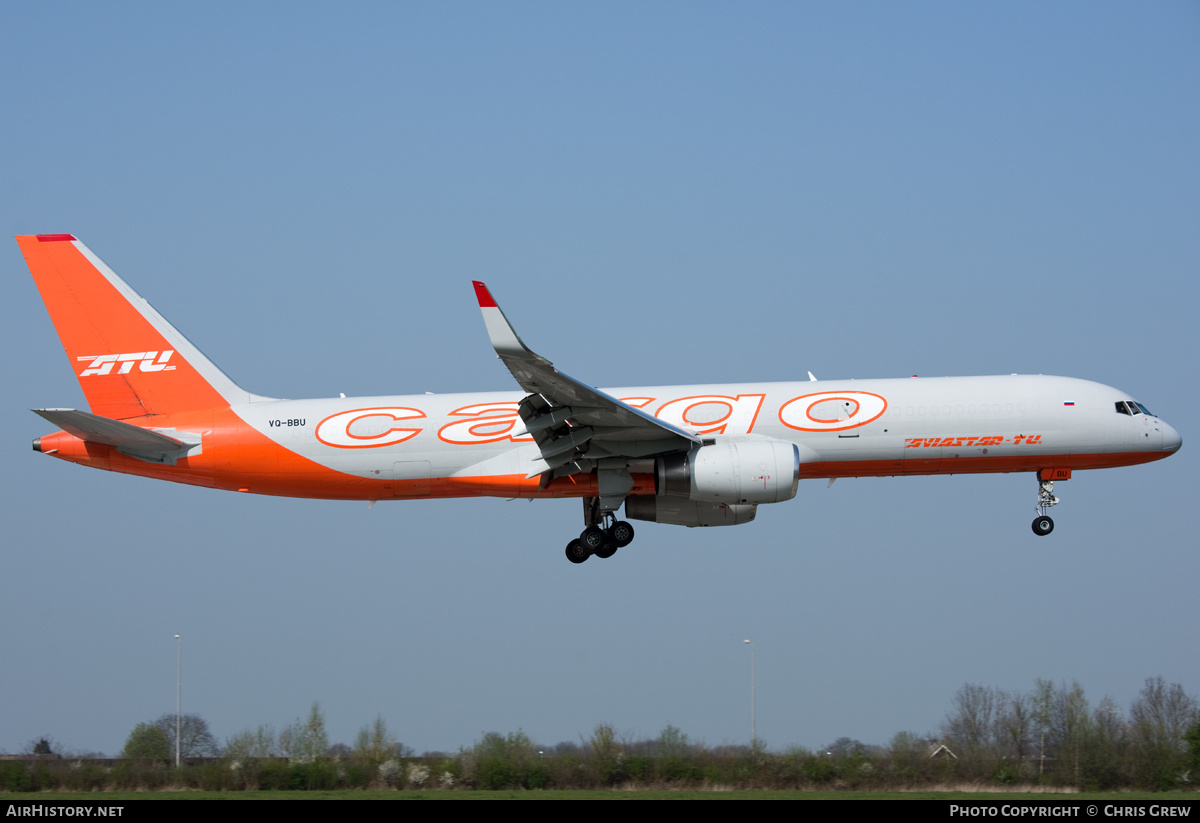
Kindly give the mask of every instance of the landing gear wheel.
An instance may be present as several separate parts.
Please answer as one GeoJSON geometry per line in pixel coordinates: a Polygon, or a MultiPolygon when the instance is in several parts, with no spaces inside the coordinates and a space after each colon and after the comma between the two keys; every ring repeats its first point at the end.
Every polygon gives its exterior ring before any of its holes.
{"type": "Polygon", "coordinates": [[[608,541],[608,535],[600,527],[592,525],[586,528],[580,535],[579,540],[587,552],[592,553],[598,553],[608,541]]]}
{"type": "Polygon", "coordinates": [[[569,542],[566,547],[566,555],[567,559],[576,564],[585,562],[589,557],[591,553],[585,548],[580,540],[576,539],[569,542]]]}
{"type": "Polygon", "coordinates": [[[613,540],[608,540],[601,549],[595,550],[595,555],[600,558],[605,559],[612,557],[618,551],[618,546],[613,540]]]}
{"type": "Polygon", "coordinates": [[[1040,516],[1035,518],[1032,524],[1032,529],[1035,534],[1039,536],[1049,535],[1053,531],[1054,523],[1050,517],[1046,516],[1040,516]]]}
{"type": "MultiPolygon", "coordinates": [[[[1032,523],[1032,531],[1039,536],[1045,536],[1050,534],[1054,527],[1054,522],[1045,512],[1060,502],[1058,498],[1053,495],[1054,480],[1042,479],[1041,473],[1039,473],[1039,490],[1036,510],[1038,515],[1032,523]]],[[[1065,474],[1069,478],[1069,470],[1065,474]]]]}
{"type": "Polygon", "coordinates": [[[609,536],[618,548],[626,546],[631,543],[634,538],[634,530],[631,524],[625,521],[616,521],[609,531],[609,536]]]}

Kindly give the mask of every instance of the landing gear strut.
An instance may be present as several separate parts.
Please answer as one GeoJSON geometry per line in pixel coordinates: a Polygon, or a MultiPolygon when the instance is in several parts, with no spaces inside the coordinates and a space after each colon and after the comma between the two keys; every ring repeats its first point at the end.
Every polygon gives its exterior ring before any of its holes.
{"type": "Polygon", "coordinates": [[[1054,529],[1054,521],[1046,514],[1046,510],[1060,502],[1053,494],[1054,481],[1039,478],[1039,494],[1036,509],[1038,515],[1032,523],[1032,531],[1039,536],[1049,535],[1054,529]]]}
{"type": "Polygon", "coordinates": [[[585,518],[589,523],[577,539],[571,541],[566,548],[566,556],[573,563],[583,563],[593,554],[603,559],[611,557],[621,548],[631,543],[634,537],[634,529],[627,521],[617,521],[614,512],[600,512],[596,504],[590,505],[585,499],[585,518]]]}

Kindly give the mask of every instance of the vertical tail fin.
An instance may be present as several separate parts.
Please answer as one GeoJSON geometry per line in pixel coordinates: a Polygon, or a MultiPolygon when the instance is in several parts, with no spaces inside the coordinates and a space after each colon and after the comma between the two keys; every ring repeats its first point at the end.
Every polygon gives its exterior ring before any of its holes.
{"type": "Polygon", "coordinates": [[[93,414],[118,419],[219,407],[258,399],[237,386],[166,320],[75,237],[63,234],[22,236],[16,238],[93,414]]]}

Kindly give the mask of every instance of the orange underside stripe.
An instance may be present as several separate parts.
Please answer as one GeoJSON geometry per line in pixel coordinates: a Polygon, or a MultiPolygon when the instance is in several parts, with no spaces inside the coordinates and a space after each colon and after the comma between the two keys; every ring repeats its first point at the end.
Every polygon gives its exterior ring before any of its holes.
{"type": "MultiPolygon", "coordinates": [[[[154,427],[203,431],[203,454],[180,459],[175,465],[158,465],[131,458],[103,445],[83,442],[62,431],[41,438],[41,451],[68,461],[117,472],[220,489],[299,498],[367,500],[402,498],[510,497],[544,498],[593,497],[598,494],[595,474],[560,478],[540,490],[538,478],[510,475],[434,478],[426,480],[394,480],[387,476],[363,477],[332,470],[289,450],[254,429],[227,409],[154,417],[154,427]]],[[[801,466],[801,478],[820,478],[982,473],[1035,472],[1045,468],[1097,469],[1142,464],[1169,456],[1169,451],[1056,455],[983,456],[931,459],[915,458],[807,463],[801,466]]],[[[654,494],[654,480],[651,474],[635,474],[632,495],[654,494]]]]}

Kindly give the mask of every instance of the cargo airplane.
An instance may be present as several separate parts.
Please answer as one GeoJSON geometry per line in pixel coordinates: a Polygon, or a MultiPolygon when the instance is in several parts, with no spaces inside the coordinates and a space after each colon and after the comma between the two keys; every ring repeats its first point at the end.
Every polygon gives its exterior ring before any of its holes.
{"type": "Polygon", "coordinates": [[[597,389],[560,371],[522,343],[484,283],[473,284],[492,345],[522,391],[284,401],[252,394],[234,383],[73,235],[61,234],[17,238],[91,410],[34,409],[61,430],[34,440],[33,450],[85,466],[218,489],[292,497],[361,500],[478,497],[582,499],[584,528],[565,548],[571,562],[610,557],[635,536],[629,519],[692,527],[744,524],[754,519],[758,505],[793,499],[801,478],[1028,472],[1039,481],[1034,534],[1050,534],[1054,484],[1081,470],[1127,466],[1166,458],[1182,446],[1179,433],[1123,391],[1086,380],[1038,375],[828,381],[734,384],[597,389]]]}

